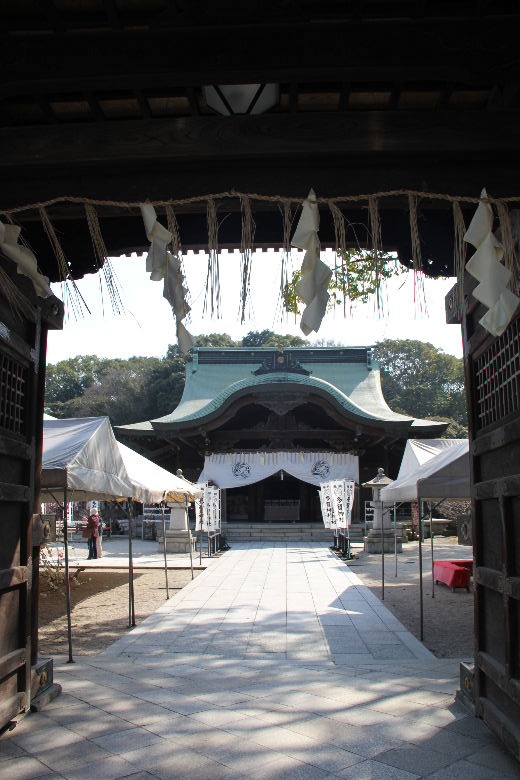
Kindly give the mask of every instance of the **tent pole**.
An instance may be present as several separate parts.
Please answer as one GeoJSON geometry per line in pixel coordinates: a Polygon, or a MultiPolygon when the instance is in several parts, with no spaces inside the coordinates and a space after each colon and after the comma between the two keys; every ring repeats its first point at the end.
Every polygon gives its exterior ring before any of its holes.
{"type": "MultiPolygon", "coordinates": [[[[190,555],[190,559],[191,579],[194,580],[193,563],[193,559],[192,540],[191,533],[189,525],[189,517],[187,513],[188,538],[190,555]]],[[[185,503],[186,513],[188,512],[188,501],[189,500],[185,499],[185,503]]]]}
{"type": "Polygon", "coordinates": [[[424,637],[424,625],[423,602],[423,572],[422,549],[423,528],[422,505],[422,501],[419,500],[418,512],[419,536],[419,568],[420,590],[420,640],[423,641],[424,637]]]}
{"type": "Polygon", "coordinates": [[[434,568],[434,535],[433,531],[432,508],[432,503],[430,500],[429,505],[430,531],[431,549],[431,556],[432,578],[432,598],[436,597],[435,596],[435,591],[434,568]]]}
{"type": "Polygon", "coordinates": [[[129,509],[128,513],[129,521],[129,627],[133,627],[136,625],[135,620],[134,590],[133,575],[133,562],[132,539],[133,498],[129,498],[129,509]]]}
{"type": "Polygon", "coordinates": [[[167,560],[166,541],[165,514],[164,503],[161,503],[162,517],[163,546],[164,560],[165,585],[166,589],[166,598],[168,601],[169,597],[168,574],[167,567],[167,560]]]}
{"type": "Polygon", "coordinates": [[[382,518],[381,516],[382,524],[382,542],[381,573],[382,597],[383,602],[385,596],[384,592],[385,586],[385,539],[384,516],[384,508],[381,502],[381,506],[382,518]]]}
{"type": "Polygon", "coordinates": [[[70,595],[69,563],[68,548],[68,503],[67,488],[65,485],[64,490],[63,523],[64,543],[65,567],[65,581],[66,599],[67,621],[68,647],[69,656],[68,663],[74,663],[72,652],[71,610],[70,595]]]}
{"type": "Polygon", "coordinates": [[[394,518],[394,545],[395,567],[395,575],[393,576],[397,577],[398,575],[398,567],[397,550],[397,546],[396,523],[396,505],[394,501],[394,508],[393,512],[394,518]]]}

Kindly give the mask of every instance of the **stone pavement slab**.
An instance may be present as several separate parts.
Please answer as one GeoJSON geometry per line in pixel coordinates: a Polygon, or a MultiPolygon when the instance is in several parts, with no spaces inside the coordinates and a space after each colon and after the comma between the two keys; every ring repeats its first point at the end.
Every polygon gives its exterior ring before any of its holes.
{"type": "MultiPolygon", "coordinates": [[[[88,560],[88,549],[86,541],[78,536],[74,536],[69,543],[69,561],[72,571],[77,567],[92,569],[128,569],[129,555],[129,548],[128,536],[120,536],[104,537],[103,542],[103,553],[101,558],[88,560]]],[[[132,556],[135,569],[164,569],[164,553],[159,551],[157,541],[134,538],[132,542],[132,556]]],[[[191,562],[189,553],[167,553],[167,569],[185,569],[190,568],[191,562]]],[[[193,568],[201,571],[218,559],[207,555],[207,551],[203,550],[201,562],[198,549],[193,554],[193,568]]],[[[46,550],[51,557],[56,558],[63,553],[63,541],[48,544],[46,550]]]]}
{"type": "Polygon", "coordinates": [[[109,780],[156,778],[220,780],[299,780],[338,778],[396,779],[477,777],[481,780],[510,780],[520,777],[519,767],[482,723],[472,717],[453,700],[458,681],[458,659],[435,659],[322,543],[238,543],[140,625],[98,656],[81,657],[72,665],[56,660],[55,675],[65,693],[40,713],[30,715],[0,741],[0,774],[2,780],[39,778],[105,778],[109,780]]]}

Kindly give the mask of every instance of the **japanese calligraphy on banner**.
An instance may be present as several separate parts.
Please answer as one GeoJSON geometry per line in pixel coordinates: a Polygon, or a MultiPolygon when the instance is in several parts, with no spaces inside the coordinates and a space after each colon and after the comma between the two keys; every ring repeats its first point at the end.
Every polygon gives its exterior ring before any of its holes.
{"type": "Polygon", "coordinates": [[[206,530],[204,529],[203,506],[203,499],[204,498],[200,497],[195,499],[195,531],[206,530]]]}
{"type": "Polygon", "coordinates": [[[220,490],[214,486],[205,485],[203,489],[203,495],[195,500],[195,530],[206,532],[220,532],[221,524],[220,490]]]}
{"type": "Polygon", "coordinates": [[[329,487],[329,483],[322,483],[319,493],[322,515],[325,528],[334,529],[336,528],[336,522],[332,507],[332,499],[329,487]]]}
{"type": "Polygon", "coordinates": [[[220,507],[220,492],[218,488],[214,487],[208,487],[207,491],[208,493],[207,501],[208,511],[208,531],[213,532],[219,532],[221,524],[220,507]]]}
{"type": "Polygon", "coordinates": [[[349,527],[351,522],[351,515],[354,501],[355,485],[354,481],[340,480],[335,480],[320,484],[320,498],[322,511],[323,521],[326,528],[340,528],[345,529],[349,527]]]}

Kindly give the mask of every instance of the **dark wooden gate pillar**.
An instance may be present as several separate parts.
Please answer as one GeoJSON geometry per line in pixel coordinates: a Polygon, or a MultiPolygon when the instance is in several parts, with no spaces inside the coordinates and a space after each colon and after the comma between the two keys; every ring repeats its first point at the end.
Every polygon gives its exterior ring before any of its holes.
{"type": "Polygon", "coordinates": [[[18,306],[12,306],[7,297],[8,283],[5,276],[0,287],[0,730],[20,713],[29,709],[31,698],[31,659],[35,661],[36,647],[32,653],[32,645],[37,639],[37,599],[33,597],[33,588],[37,592],[38,565],[33,565],[32,530],[32,517],[37,508],[40,485],[46,338],[47,328],[61,328],[63,310],[61,302],[53,296],[45,299],[37,298],[30,280],[18,274],[13,263],[0,256],[0,267],[19,292],[18,306]]]}
{"type": "Polygon", "coordinates": [[[465,302],[463,312],[464,365],[467,397],[472,489],[475,601],[475,666],[474,697],[477,713],[497,734],[516,757],[520,759],[520,316],[516,316],[502,335],[496,339],[481,327],[478,321],[486,311],[471,295],[476,283],[468,277],[465,282],[465,302]]]}

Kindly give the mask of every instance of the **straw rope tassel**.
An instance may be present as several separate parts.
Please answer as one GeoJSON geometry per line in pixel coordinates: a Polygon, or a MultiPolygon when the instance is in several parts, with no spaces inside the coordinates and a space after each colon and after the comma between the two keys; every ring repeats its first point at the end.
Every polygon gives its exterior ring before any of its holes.
{"type": "Polygon", "coordinates": [[[454,274],[457,279],[456,313],[458,318],[462,317],[463,303],[463,297],[464,271],[466,260],[466,244],[463,239],[466,229],[463,213],[459,202],[455,201],[453,205],[454,235],[454,274]]]}
{"type": "Polygon", "coordinates": [[[518,281],[519,272],[518,265],[518,259],[516,255],[509,210],[506,204],[502,202],[497,202],[496,206],[501,228],[501,240],[504,250],[504,265],[511,271],[512,275],[509,287],[516,292],[518,281]]]}
{"type": "Polygon", "coordinates": [[[180,271],[184,280],[185,298],[187,305],[187,312],[184,320],[189,323],[191,320],[191,298],[189,290],[186,285],[186,277],[179,225],[172,205],[166,205],[165,209],[167,220],[167,228],[172,236],[171,248],[172,254],[179,258],[180,264],[180,271]]]}
{"type": "Polygon", "coordinates": [[[0,288],[3,296],[6,300],[14,317],[21,320],[32,317],[33,313],[26,299],[4,269],[0,267],[0,288]]]}
{"type": "Polygon", "coordinates": [[[182,253],[182,249],[178,222],[174,211],[172,205],[167,205],[165,208],[167,220],[167,228],[172,236],[172,240],[171,244],[172,248],[172,254],[180,258],[182,253]]]}
{"type": "Polygon", "coordinates": [[[251,206],[251,202],[248,196],[244,195],[240,197],[242,216],[241,255],[241,290],[240,311],[241,323],[245,322],[247,304],[250,292],[250,281],[255,225],[252,215],[251,206]]]}
{"type": "Polygon", "coordinates": [[[216,205],[214,199],[210,198],[207,201],[207,207],[206,211],[208,234],[208,267],[204,305],[204,315],[209,311],[212,316],[220,317],[220,287],[219,266],[218,243],[218,225],[216,211],[216,205]]]}
{"type": "Polygon", "coordinates": [[[348,293],[350,311],[352,306],[350,291],[350,286],[349,257],[347,249],[345,217],[333,200],[329,201],[329,207],[333,219],[335,236],[335,278],[337,284],[337,266],[338,254],[340,259],[340,267],[342,274],[341,282],[342,286],[343,302],[343,308],[344,316],[346,313],[346,298],[348,293]],[[347,288],[345,285],[345,275],[346,276],[347,288]]]}
{"type": "Polygon", "coordinates": [[[372,242],[372,249],[375,271],[375,280],[377,307],[380,313],[382,308],[380,270],[379,266],[382,240],[381,237],[381,229],[378,202],[376,196],[369,196],[368,201],[368,206],[370,221],[370,227],[372,242]]]}
{"type": "Polygon", "coordinates": [[[279,208],[282,215],[282,222],[283,226],[281,259],[280,280],[279,295],[278,304],[280,312],[280,320],[283,321],[286,309],[284,303],[284,294],[286,287],[289,283],[289,279],[291,256],[291,245],[290,241],[291,237],[292,217],[291,205],[290,201],[285,201],[279,204],[279,208]]]}
{"type": "Polygon", "coordinates": [[[411,241],[412,257],[414,272],[414,295],[417,302],[418,298],[421,308],[425,300],[425,296],[420,238],[418,226],[417,207],[417,197],[412,194],[408,194],[409,210],[410,232],[411,241]]]}
{"type": "Polygon", "coordinates": [[[100,269],[103,273],[111,304],[111,307],[114,314],[122,314],[124,307],[121,298],[119,281],[108,256],[108,253],[102,235],[96,210],[92,205],[85,204],[85,211],[89,230],[97,262],[100,269]]]}
{"type": "Polygon", "coordinates": [[[83,307],[89,314],[91,313],[79,290],[75,281],[72,277],[70,271],[66,258],[51,221],[44,206],[39,208],[40,218],[46,234],[50,242],[57,260],[60,274],[64,286],[65,298],[70,300],[71,308],[76,319],[80,318],[83,314],[83,307]]]}

